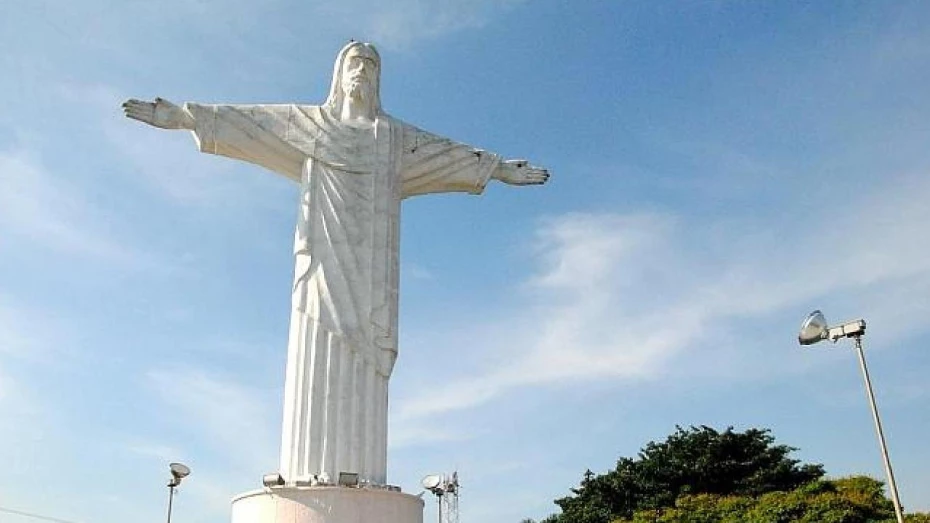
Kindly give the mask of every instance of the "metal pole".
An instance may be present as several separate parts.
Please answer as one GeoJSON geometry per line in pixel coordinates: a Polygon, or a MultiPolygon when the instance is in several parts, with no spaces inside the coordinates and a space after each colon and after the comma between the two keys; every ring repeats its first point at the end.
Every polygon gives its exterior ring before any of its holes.
{"type": "Polygon", "coordinates": [[[879,442],[883,459],[885,470],[889,485],[897,521],[897,523],[904,523],[904,517],[893,472],[891,463],[887,448],[879,415],[873,392],[861,342],[861,336],[855,336],[855,343],[870,405],[879,442]]]}
{"type": "Polygon", "coordinates": [[[172,505],[174,491],[175,485],[169,482],[169,496],[167,514],[167,523],[171,523],[172,505]]]}

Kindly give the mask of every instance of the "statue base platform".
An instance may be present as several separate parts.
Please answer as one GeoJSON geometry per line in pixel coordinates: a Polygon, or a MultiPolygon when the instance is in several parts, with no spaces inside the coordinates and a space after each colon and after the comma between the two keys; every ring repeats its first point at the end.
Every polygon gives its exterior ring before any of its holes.
{"type": "Polygon", "coordinates": [[[243,493],[235,497],[232,502],[231,517],[232,523],[422,523],[424,502],[420,497],[395,491],[375,489],[331,486],[315,486],[311,487],[276,487],[243,493]]]}

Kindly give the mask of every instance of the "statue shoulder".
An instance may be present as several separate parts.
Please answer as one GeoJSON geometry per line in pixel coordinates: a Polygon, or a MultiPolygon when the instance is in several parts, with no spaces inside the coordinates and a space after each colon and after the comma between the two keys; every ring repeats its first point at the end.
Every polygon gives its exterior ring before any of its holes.
{"type": "Polygon", "coordinates": [[[424,130],[414,125],[397,120],[399,126],[402,130],[404,147],[411,152],[415,152],[424,146],[449,146],[455,143],[451,139],[424,130]]]}
{"type": "Polygon", "coordinates": [[[297,104],[289,104],[289,106],[295,114],[301,114],[314,119],[319,119],[323,112],[323,107],[319,105],[297,104]]]}

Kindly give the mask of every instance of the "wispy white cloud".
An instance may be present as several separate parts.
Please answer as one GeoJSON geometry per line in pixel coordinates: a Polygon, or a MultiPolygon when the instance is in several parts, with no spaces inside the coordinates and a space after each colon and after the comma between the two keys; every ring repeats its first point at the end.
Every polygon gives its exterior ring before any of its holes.
{"type": "Polygon", "coordinates": [[[320,10],[322,14],[336,20],[350,19],[365,32],[364,36],[381,45],[391,48],[405,48],[419,41],[426,41],[460,31],[481,28],[494,18],[507,12],[526,0],[477,0],[465,2],[454,0],[429,1],[425,0],[402,0],[388,3],[359,0],[320,4],[320,10]]]}
{"type": "Polygon", "coordinates": [[[810,215],[808,220],[825,226],[794,231],[794,221],[768,222],[766,229],[710,227],[700,229],[674,216],[573,213],[543,221],[536,233],[543,266],[528,283],[534,305],[503,319],[511,325],[532,325],[489,349],[489,353],[513,353],[512,348],[520,347],[516,359],[496,362],[483,373],[458,378],[442,376],[445,384],[432,388],[428,398],[405,399],[398,409],[402,422],[417,425],[430,416],[483,404],[515,387],[612,378],[626,381],[656,378],[687,361],[689,373],[720,372],[712,362],[730,347],[725,334],[745,330],[785,307],[851,289],[863,290],[877,283],[912,294],[913,301],[920,301],[920,282],[930,280],[930,244],[919,241],[930,218],[930,209],[923,202],[930,197],[930,181],[920,176],[901,176],[876,194],[854,196],[851,206],[840,200],[810,215]],[[694,357],[677,358],[687,348],[689,354],[699,348],[705,363],[694,357]],[[776,239],[782,248],[771,248],[776,239]],[[731,234],[724,242],[717,236],[731,234]]]}
{"type": "Polygon", "coordinates": [[[176,447],[163,444],[147,442],[138,442],[131,444],[128,448],[129,451],[140,455],[155,458],[162,462],[167,463],[180,460],[183,461],[184,453],[176,447]]]}
{"type": "Polygon", "coordinates": [[[197,369],[189,368],[173,368],[148,372],[148,378],[170,410],[179,414],[189,429],[204,442],[209,442],[211,447],[219,447],[237,468],[253,471],[264,470],[274,462],[272,445],[275,440],[272,417],[269,413],[269,405],[277,404],[269,391],[250,388],[232,380],[197,369]]]}
{"type": "Polygon", "coordinates": [[[106,140],[106,144],[115,157],[113,167],[117,174],[133,185],[141,185],[179,205],[210,209],[246,206],[257,208],[280,208],[291,203],[292,195],[287,191],[294,188],[290,182],[275,174],[231,160],[200,155],[189,132],[162,130],[125,118],[119,105],[130,97],[107,84],[61,84],[56,93],[65,102],[82,107],[86,118],[106,140]],[[243,173],[238,171],[257,171],[258,174],[243,173]]]}
{"type": "Polygon", "coordinates": [[[47,370],[63,363],[72,364],[75,351],[74,341],[81,339],[72,324],[44,308],[27,305],[21,300],[0,291],[0,367],[6,362],[15,361],[42,367],[47,370]]]}
{"type": "Polygon", "coordinates": [[[23,314],[22,310],[10,303],[4,296],[0,294],[0,341],[0,355],[9,356],[21,356],[31,354],[42,345],[36,334],[42,331],[37,322],[29,315],[23,314]]]}
{"type": "Polygon", "coordinates": [[[398,424],[393,424],[389,432],[389,446],[393,449],[417,445],[461,442],[473,438],[479,434],[475,431],[465,432],[451,428],[443,429],[427,424],[420,424],[413,422],[408,421],[398,424]]]}
{"type": "Polygon", "coordinates": [[[8,233],[3,236],[17,235],[32,244],[37,244],[54,251],[91,257],[119,264],[136,264],[142,260],[137,253],[122,245],[108,233],[108,218],[100,212],[98,207],[90,203],[77,186],[47,170],[35,155],[25,150],[0,151],[0,226],[8,233]]]}
{"type": "Polygon", "coordinates": [[[45,334],[53,323],[36,322],[37,317],[30,315],[24,308],[0,295],[0,416],[4,421],[0,425],[0,460],[14,472],[0,478],[0,486],[7,499],[17,499],[16,508],[41,507],[40,499],[44,496],[31,486],[41,479],[44,471],[53,469],[61,442],[54,436],[61,433],[55,420],[57,416],[53,405],[48,404],[42,391],[36,388],[32,378],[36,371],[31,364],[39,360],[38,368],[47,369],[44,359],[48,356],[47,341],[45,334]]]}
{"type": "Polygon", "coordinates": [[[250,387],[223,376],[192,367],[172,367],[147,372],[149,386],[158,393],[163,404],[162,410],[174,413],[178,425],[174,430],[187,434],[183,446],[138,440],[127,444],[128,451],[157,458],[163,463],[185,459],[184,456],[197,456],[186,462],[195,470],[196,477],[184,485],[191,507],[187,509],[203,520],[217,520],[228,516],[229,500],[235,493],[257,485],[262,474],[273,469],[276,463],[276,430],[272,413],[278,403],[271,391],[250,387]]]}
{"type": "Polygon", "coordinates": [[[433,280],[435,277],[431,271],[425,267],[413,263],[409,263],[401,269],[403,272],[402,278],[408,278],[419,280],[433,280]]]}
{"type": "Polygon", "coordinates": [[[656,267],[661,259],[668,258],[675,221],[666,216],[574,213],[544,221],[537,232],[537,250],[544,266],[528,284],[537,304],[528,308],[530,317],[507,318],[508,323],[527,326],[513,339],[506,340],[506,347],[522,347],[523,356],[508,362],[485,374],[455,381],[432,391],[428,398],[407,401],[399,409],[400,419],[412,419],[485,403],[511,387],[586,378],[621,376],[633,379],[647,375],[697,327],[683,310],[678,320],[680,329],[672,330],[662,328],[669,319],[667,311],[639,310],[635,294],[641,292],[642,278],[656,267]],[[531,318],[546,318],[542,323],[531,318]]]}

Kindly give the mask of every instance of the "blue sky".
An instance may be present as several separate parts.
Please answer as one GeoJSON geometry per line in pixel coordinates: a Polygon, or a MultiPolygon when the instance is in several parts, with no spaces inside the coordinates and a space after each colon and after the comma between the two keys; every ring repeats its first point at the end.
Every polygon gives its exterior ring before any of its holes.
{"type": "MultiPolygon", "coordinates": [[[[187,133],[154,130],[122,118],[118,104],[127,97],[238,103],[323,101],[336,52],[348,38],[373,41],[383,57],[382,99],[387,112],[433,132],[551,168],[553,179],[543,188],[490,187],[482,197],[443,194],[406,201],[402,227],[401,354],[392,379],[389,480],[416,494],[421,476],[458,469],[463,483],[461,520],[504,523],[546,516],[588,468],[600,472],[681,424],[769,428],[803,460],[822,462],[831,475],[884,474],[851,344],[800,349],[794,336],[808,311],[821,307],[832,322],[862,317],[869,323],[866,348],[904,504],[908,510],[930,510],[928,339],[930,332],[930,30],[930,5],[925,2],[735,2],[406,0],[321,2],[220,0],[104,1],[33,0],[5,3],[0,21],[0,392],[0,506],[87,523],[163,520],[168,461],[183,460],[194,470],[176,503],[176,522],[227,522],[230,496],[254,488],[277,463],[296,189],[289,181],[255,167],[197,153],[187,133]]],[[[3,521],[33,521],[4,513],[3,521]]]]}

